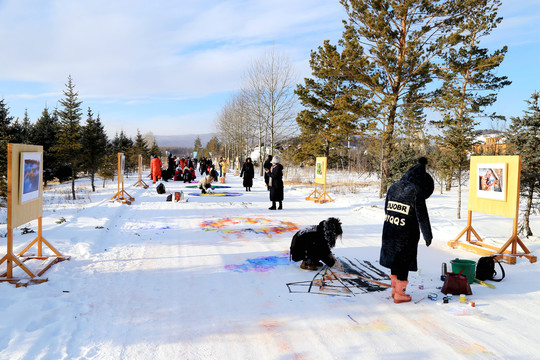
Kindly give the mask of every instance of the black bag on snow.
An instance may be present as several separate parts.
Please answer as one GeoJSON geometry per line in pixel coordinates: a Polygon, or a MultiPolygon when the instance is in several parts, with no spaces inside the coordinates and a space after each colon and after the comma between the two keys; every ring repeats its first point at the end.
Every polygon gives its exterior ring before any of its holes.
{"type": "Polygon", "coordinates": [[[159,194],[163,194],[167,191],[165,191],[165,187],[163,183],[159,183],[156,188],[157,193],[159,194]]]}
{"type": "Polygon", "coordinates": [[[476,266],[476,270],[475,277],[478,279],[483,281],[486,280],[500,281],[504,279],[505,275],[504,269],[499,261],[495,259],[496,255],[494,256],[481,257],[478,261],[476,266]],[[502,273],[502,278],[498,279],[493,278],[498,274],[495,270],[495,262],[498,263],[502,273]]]}
{"type": "Polygon", "coordinates": [[[172,194],[169,194],[166,199],[166,201],[171,202],[172,200],[172,194]]]}

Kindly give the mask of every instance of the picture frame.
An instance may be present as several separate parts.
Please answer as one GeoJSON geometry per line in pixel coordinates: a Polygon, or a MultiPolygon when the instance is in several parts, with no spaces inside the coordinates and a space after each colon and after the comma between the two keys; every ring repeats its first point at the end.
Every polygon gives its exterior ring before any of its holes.
{"type": "Polygon", "coordinates": [[[121,156],[121,172],[122,176],[125,175],[125,156],[123,153],[121,156]]]}
{"type": "Polygon", "coordinates": [[[508,168],[507,163],[477,163],[477,180],[476,193],[478,198],[482,198],[495,200],[506,201],[507,194],[508,168]]]}
{"type": "Polygon", "coordinates": [[[19,202],[22,204],[39,199],[41,195],[41,174],[43,165],[42,164],[42,157],[40,152],[21,152],[20,159],[20,172],[19,189],[19,202]]]}
{"type": "Polygon", "coordinates": [[[317,157],[315,163],[315,183],[322,184],[326,184],[327,159],[326,157],[317,157]]]}
{"type": "Polygon", "coordinates": [[[316,165],[316,177],[319,178],[323,176],[322,165],[322,163],[321,162],[317,162],[316,165]]]}

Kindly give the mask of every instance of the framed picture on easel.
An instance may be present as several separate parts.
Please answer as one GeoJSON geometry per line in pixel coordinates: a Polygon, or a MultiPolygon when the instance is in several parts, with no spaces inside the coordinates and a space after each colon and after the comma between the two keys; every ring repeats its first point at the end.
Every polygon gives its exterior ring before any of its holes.
{"type": "Polygon", "coordinates": [[[503,163],[498,164],[478,163],[477,166],[477,179],[478,177],[477,197],[496,200],[506,201],[507,168],[507,164],[503,163]]]}
{"type": "Polygon", "coordinates": [[[37,152],[21,152],[20,167],[19,196],[19,203],[22,204],[40,198],[41,190],[41,180],[42,158],[41,153],[37,152]]]}

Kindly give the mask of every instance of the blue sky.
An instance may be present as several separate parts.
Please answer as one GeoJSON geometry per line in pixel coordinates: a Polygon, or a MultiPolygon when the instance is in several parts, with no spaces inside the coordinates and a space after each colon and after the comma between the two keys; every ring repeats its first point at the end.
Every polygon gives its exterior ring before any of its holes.
{"type": "MultiPolygon", "coordinates": [[[[12,116],[22,118],[26,108],[33,123],[39,117],[45,106],[54,109],[62,95],[68,75],[72,76],[85,111],[90,106],[101,118],[110,137],[122,130],[133,137],[138,128],[143,134],[150,131],[157,135],[198,134],[214,132],[213,124],[222,106],[241,85],[243,75],[251,62],[272,46],[281,53],[287,55],[297,71],[299,81],[310,74],[308,61],[311,52],[329,38],[334,44],[341,35],[344,12],[338,0],[236,0],[102,1],[58,1],[0,0],[0,37],[2,41],[0,57],[0,97],[7,102],[12,116]]],[[[506,0],[500,11],[505,20],[483,45],[493,49],[509,45],[507,57],[498,73],[509,77],[513,84],[500,92],[498,101],[492,110],[507,116],[521,115],[532,92],[540,89],[540,0],[506,0]]],[[[484,121],[482,128],[499,127],[503,125],[484,121]]]]}

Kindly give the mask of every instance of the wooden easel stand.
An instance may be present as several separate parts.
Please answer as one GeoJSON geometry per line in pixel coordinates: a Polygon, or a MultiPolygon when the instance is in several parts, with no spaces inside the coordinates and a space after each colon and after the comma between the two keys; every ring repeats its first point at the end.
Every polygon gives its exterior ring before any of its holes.
{"type": "Polygon", "coordinates": [[[513,231],[512,235],[506,243],[500,248],[484,243],[482,239],[472,226],[472,211],[468,211],[468,216],[467,225],[460,233],[455,240],[448,242],[448,245],[454,248],[458,246],[472,252],[485,256],[496,255],[504,261],[510,264],[516,264],[516,257],[525,257],[532,263],[537,262],[537,257],[533,255],[521,240],[518,235],[518,216],[514,217],[513,222],[513,231]],[[464,235],[466,236],[466,243],[459,242],[460,238],[464,235]],[[517,253],[518,244],[525,253],[517,253]],[[471,233],[475,236],[476,240],[471,239],[471,233]]]}

